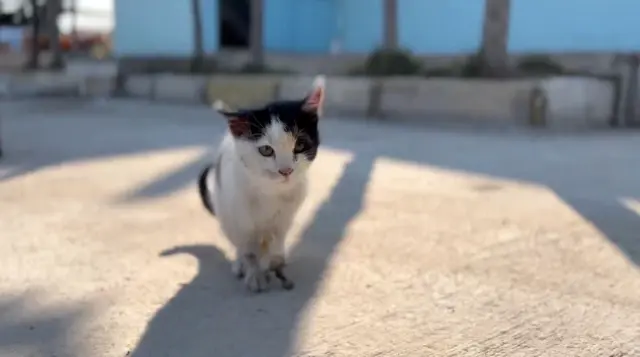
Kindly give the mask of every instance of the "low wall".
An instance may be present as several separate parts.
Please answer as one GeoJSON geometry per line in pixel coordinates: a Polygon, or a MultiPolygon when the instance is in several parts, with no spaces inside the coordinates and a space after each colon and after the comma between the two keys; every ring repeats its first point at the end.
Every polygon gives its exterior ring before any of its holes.
{"type": "Polygon", "coordinates": [[[385,117],[393,117],[397,116],[423,118],[429,118],[440,121],[468,121],[494,123],[525,123],[528,119],[528,100],[531,89],[536,85],[534,80],[513,80],[505,81],[483,80],[433,79],[429,80],[417,79],[395,78],[383,81],[380,99],[380,114],[385,117]]]}
{"type": "Polygon", "coordinates": [[[384,117],[415,117],[419,120],[460,121],[489,124],[531,125],[532,117],[532,96],[535,90],[541,89],[546,103],[541,110],[540,117],[543,126],[558,128],[599,127],[608,126],[615,116],[616,92],[616,82],[611,79],[586,77],[551,77],[542,79],[484,80],[440,79],[391,79],[383,81],[379,107],[379,114],[384,117]]]}
{"type": "Polygon", "coordinates": [[[556,127],[592,126],[605,126],[614,121],[617,101],[616,94],[616,89],[612,82],[595,78],[573,77],[559,77],[546,80],[540,84],[548,99],[547,122],[556,127]]]}
{"type": "MultiPolygon", "coordinates": [[[[371,93],[374,82],[370,78],[328,77],[326,81],[326,89],[324,109],[326,115],[371,116],[371,93]]],[[[312,76],[306,77],[288,77],[282,78],[279,93],[279,99],[301,98],[306,95],[313,80],[312,76]]]]}
{"type": "MultiPolygon", "coordinates": [[[[614,119],[617,97],[617,82],[609,78],[571,77],[556,77],[529,79],[495,80],[402,78],[328,77],[325,104],[326,115],[377,118],[384,120],[407,120],[427,122],[458,121],[496,125],[530,125],[532,113],[532,92],[541,91],[545,103],[538,111],[538,120],[547,127],[570,128],[607,126],[614,119]]],[[[277,75],[269,76],[196,76],[163,74],[157,75],[139,75],[130,76],[120,81],[120,94],[137,98],[173,102],[212,104],[216,100],[220,99],[233,108],[252,107],[261,105],[272,100],[302,98],[309,89],[314,77],[277,75]]],[[[11,81],[10,87],[19,87],[26,82],[64,85],[68,87],[77,82],[79,96],[104,97],[115,94],[117,87],[116,77],[95,75],[90,77],[36,77],[11,81]]]]}
{"type": "Polygon", "coordinates": [[[208,82],[205,95],[205,101],[211,104],[216,100],[223,100],[229,107],[234,108],[251,107],[260,106],[266,103],[277,99],[280,85],[282,78],[274,76],[214,76],[208,82]]]}
{"type": "MultiPolygon", "coordinates": [[[[363,64],[369,54],[342,53],[338,54],[305,54],[283,53],[268,51],[264,59],[267,66],[301,74],[311,75],[315,73],[324,73],[331,76],[339,76],[363,64]]],[[[516,65],[519,61],[532,55],[543,55],[558,63],[568,72],[607,74],[613,74],[617,72],[616,68],[620,56],[627,53],[605,52],[599,51],[591,53],[586,52],[574,53],[569,52],[555,53],[551,52],[535,53],[510,53],[510,61],[512,66],[516,65]]],[[[166,72],[181,73],[189,73],[191,65],[191,58],[187,56],[166,57],[150,56],[125,56],[119,56],[118,65],[121,71],[129,74],[166,72]]],[[[249,63],[251,59],[250,51],[224,49],[205,59],[204,65],[213,72],[216,68],[229,70],[238,69],[249,63]]],[[[416,53],[415,55],[427,69],[435,69],[459,64],[467,60],[473,53],[454,55],[429,55],[416,53]]]]}
{"type": "Polygon", "coordinates": [[[48,73],[25,73],[18,75],[2,75],[0,78],[0,96],[75,96],[80,94],[80,85],[84,82],[84,78],[70,76],[60,73],[48,73]]]}

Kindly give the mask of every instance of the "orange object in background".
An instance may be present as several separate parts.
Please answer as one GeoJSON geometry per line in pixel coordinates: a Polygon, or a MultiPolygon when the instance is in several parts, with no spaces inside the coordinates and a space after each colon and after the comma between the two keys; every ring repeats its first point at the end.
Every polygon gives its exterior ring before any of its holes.
{"type": "MultiPolygon", "coordinates": [[[[63,52],[72,52],[70,51],[86,52],[90,53],[93,57],[102,58],[107,57],[111,50],[111,45],[110,36],[100,33],[78,33],[77,37],[67,34],[63,34],[59,36],[60,45],[63,52]]],[[[49,36],[44,34],[40,34],[38,43],[40,51],[45,51],[50,49],[49,36]]],[[[28,52],[31,48],[32,40],[31,34],[27,33],[24,38],[23,48],[25,48],[28,52]]]]}
{"type": "Polygon", "coordinates": [[[67,35],[64,35],[60,36],[60,43],[61,49],[65,52],[72,50],[72,46],[73,42],[71,37],[67,35]]]}

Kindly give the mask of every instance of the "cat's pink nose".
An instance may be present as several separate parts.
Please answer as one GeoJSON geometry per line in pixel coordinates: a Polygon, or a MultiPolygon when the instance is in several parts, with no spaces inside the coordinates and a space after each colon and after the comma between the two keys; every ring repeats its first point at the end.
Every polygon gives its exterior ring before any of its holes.
{"type": "Polygon", "coordinates": [[[283,169],[279,169],[278,171],[281,175],[286,177],[292,174],[293,173],[293,169],[291,168],[285,168],[283,169]]]}

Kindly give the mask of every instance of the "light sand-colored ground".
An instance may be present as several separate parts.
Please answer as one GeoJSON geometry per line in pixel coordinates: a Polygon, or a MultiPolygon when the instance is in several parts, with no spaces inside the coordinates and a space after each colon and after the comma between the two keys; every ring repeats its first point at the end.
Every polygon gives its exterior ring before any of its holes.
{"type": "Polygon", "coordinates": [[[220,118],[203,109],[139,103],[21,102],[0,107],[6,157],[0,161],[0,356],[183,357],[388,356],[640,356],[640,135],[635,133],[535,134],[440,130],[328,119],[323,122],[324,146],[312,170],[312,192],[292,232],[290,274],[298,286],[289,293],[276,288],[267,294],[251,296],[229,275],[228,246],[217,230],[217,224],[201,207],[195,190],[195,175],[206,159],[208,147],[224,129],[220,118]]]}

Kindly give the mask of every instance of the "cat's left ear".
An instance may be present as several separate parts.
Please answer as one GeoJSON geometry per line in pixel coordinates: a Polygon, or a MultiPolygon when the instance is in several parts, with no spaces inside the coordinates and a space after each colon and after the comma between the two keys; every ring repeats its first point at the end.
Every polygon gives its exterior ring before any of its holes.
{"type": "Polygon", "coordinates": [[[322,110],[324,102],[325,94],[325,86],[326,80],[324,76],[320,75],[314,79],[313,85],[311,91],[304,100],[302,110],[315,114],[319,116],[322,114],[322,110]]]}

